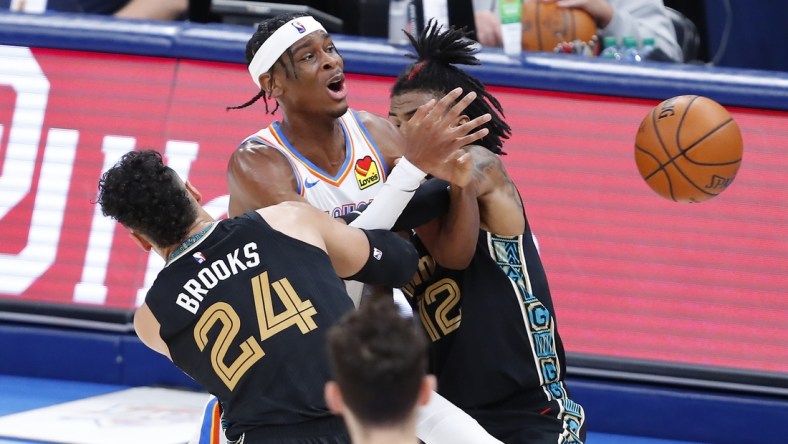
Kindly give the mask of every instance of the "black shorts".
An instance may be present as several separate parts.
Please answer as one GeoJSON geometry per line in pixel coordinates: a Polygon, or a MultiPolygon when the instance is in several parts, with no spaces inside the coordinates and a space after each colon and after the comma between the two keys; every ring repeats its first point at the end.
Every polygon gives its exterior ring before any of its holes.
{"type": "Polygon", "coordinates": [[[330,417],[301,423],[261,427],[247,431],[235,439],[228,438],[228,444],[350,444],[351,441],[342,417],[330,417]]]}

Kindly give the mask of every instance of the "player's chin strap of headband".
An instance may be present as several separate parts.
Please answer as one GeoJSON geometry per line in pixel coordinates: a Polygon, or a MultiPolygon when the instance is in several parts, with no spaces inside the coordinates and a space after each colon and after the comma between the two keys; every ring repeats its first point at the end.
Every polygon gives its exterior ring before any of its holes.
{"type": "Polygon", "coordinates": [[[248,66],[249,73],[257,86],[261,87],[259,77],[270,70],[270,69],[283,53],[292,45],[305,36],[316,31],[325,31],[324,27],[311,16],[302,16],[294,19],[284,24],[271,35],[256,52],[248,66]]]}

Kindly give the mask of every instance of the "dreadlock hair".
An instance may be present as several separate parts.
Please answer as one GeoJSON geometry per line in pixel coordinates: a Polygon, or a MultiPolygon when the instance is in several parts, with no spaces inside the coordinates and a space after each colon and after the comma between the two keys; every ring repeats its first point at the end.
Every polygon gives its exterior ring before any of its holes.
{"type": "Polygon", "coordinates": [[[152,150],[132,151],[126,154],[111,168],[100,177],[98,197],[96,201],[101,207],[103,214],[116,220],[127,228],[146,236],[154,243],[162,248],[177,245],[185,239],[190,227],[197,217],[197,213],[187,191],[174,171],[163,164],[161,154],[152,150]]]}
{"type": "MultiPolygon", "coordinates": [[[[255,54],[273,33],[288,22],[296,18],[309,15],[303,12],[279,15],[262,21],[257,27],[256,31],[247,43],[245,53],[247,66],[250,64],[255,54]]],[[[278,102],[270,112],[268,100],[271,96],[262,88],[253,98],[241,105],[226,107],[226,110],[237,109],[241,109],[251,105],[261,98],[265,101],[266,113],[274,114],[279,106],[278,102]]],[[[292,60],[292,53],[288,49],[286,53],[292,60]]]]}
{"type": "Polygon", "coordinates": [[[503,119],[504,113],[502,107],[496,98],[486,91],[485,87],[479,80],[453,65],[479,65],[480,61],[474,55],[477,51],[474,41],[468,37],[469,33],[464,28],[458,29],[454,27],[444,31],[433,18],[417,38],[406,32],[407,36],[416,52],[407,56],[417,60],[408,66],[398,77],[392,89],[390,97],[414,91],[430,92],[440,98],[458,86],[466,93],[473,91],[477,93],[476,99],[465,109],[464,114],[473,119],[489,112],[492,119],[483,126],[489,129],[488,135],[476,143],[497,154],[507,154],[502,151],[503,139],[508,139],[511,134],[511,128],[503,119]]]}

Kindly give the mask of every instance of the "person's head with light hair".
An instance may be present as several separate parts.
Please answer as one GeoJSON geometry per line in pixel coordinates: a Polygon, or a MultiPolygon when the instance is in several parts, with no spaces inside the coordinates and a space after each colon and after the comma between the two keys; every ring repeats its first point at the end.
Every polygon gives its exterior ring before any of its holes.
{"type": "Polygon", "coordinates": [[[328,340],[328,348],[333,380],[326,383],[325,394],[327,402],[332,411],[343,415],[354,443],[395,442],[418,442],[416,435],[417,407],[427,404],[435,384],[435,377],[427,374],[427,340],[424,334],[411,319],[402,316],[391,298],[379,297],[366,300],[357,311],[348,314],[330,329],[328,340]]]}

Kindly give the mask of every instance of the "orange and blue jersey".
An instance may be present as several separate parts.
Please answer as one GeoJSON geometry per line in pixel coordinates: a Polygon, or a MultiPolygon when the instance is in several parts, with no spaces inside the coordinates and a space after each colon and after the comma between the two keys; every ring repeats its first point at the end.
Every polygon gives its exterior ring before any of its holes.
{"type": "Polygon", "coordinates": [[[314,164],[297,150],[287,139],[277,121],[246,139],[257,140],[280,151],[290,162],[297,184],[297,192],[312,205],[325,211],[333,217],[337,217],[364,207],[369,204],[380,190],[388,174],[387,166],[379,150],[355,111],[349,109],[339,120],[345,136],[346,156],[341,166],[335,174],[330,174],[314,164]]]}

